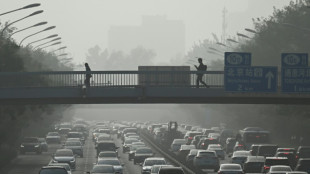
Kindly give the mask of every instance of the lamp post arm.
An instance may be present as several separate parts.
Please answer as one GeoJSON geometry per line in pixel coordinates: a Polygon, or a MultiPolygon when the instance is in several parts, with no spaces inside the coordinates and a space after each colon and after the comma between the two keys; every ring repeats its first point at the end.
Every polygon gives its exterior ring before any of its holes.
{"type": "Polygon", "coordinates": [[[4,31],[10,26],[15,23],[24,19],[28,18],[30,16],[25,16],[27,17],[24,17],[11,23],[10,23],[4,27],[1,31],[1,35],[0,36],[3,36],[4,31]]]}

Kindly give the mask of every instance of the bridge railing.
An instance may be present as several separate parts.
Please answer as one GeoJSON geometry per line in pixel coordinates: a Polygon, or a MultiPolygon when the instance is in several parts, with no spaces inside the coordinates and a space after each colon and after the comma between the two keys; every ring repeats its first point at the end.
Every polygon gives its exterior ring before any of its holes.
{"type": "MultiPolygon", "coordinates": [[[[145,86],[168,87],[196,87],[197,72],[203,74],[203,80],[212,87],[224,87],[224,71],[203,71],[199,72],[195,71],[91,71],[92,78],[90,79],[91,87],[130,87],[145,86]]],[[[0,72],[0,88],[36,87],[79,87],[83,85],[87,72],[83,71],[59,71],[55,72],[0,72]]]]}

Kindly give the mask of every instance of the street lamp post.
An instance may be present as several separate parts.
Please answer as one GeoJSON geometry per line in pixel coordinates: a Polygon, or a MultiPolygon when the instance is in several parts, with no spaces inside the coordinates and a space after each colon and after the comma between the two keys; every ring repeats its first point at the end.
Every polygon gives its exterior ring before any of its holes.
{"type": "Polygon", "coordinates": [[[56,28],[56,26],[52,26],[50,27],[49,27],[45,29],[35,33],[27,36],[23,39],[21,41],[19,44],[20,47],[22,43],[22,42],[28,38],[35,35],[40,33],[46,31],[56,28]]]}
{"type": "Polygon", "coordinates": [[[12,22],[7,25],[2,29],[0,37],[1,36],[3,36],[3,34],[6,29],[13,24],[22,20],[30,17],[41,13],[43,12],[43,10],[39,10],[39,11],[34,12],[27,16],[12,22]]]}
{"type": "Polygon", "coordinates": [[[235,43],[240,43],[238,41],[231,39],[227,39],[227,41],[235,43]]]}
{"type": "Polygon", "coordinates": [[[246,28],[245,27],[245,31],[252,32],[250,33],[258,34],[258,32],[252,29],[246,28]]]}
{"type": "Polygon", "coordinates": [[[39,47],[47,44],[61,39],[61,37],[57,37],[59,38],[56,38],[47,42],[46,42],[42,44],[40,44],[34,47],[33,49],[35,49],[39,47]]]}
{"type": "Polygon", "coordinates": [[[11,13],[17,11],[30,8],[36,7],[42,5],[39,3],[33,3],[35,4],[30,4],[21,8],[20,8],[10,11],[0,14],[0,16],[11,13]]]}
{"type": "Polygon", "coordinates": [[[9,39],[15,34],[28,29],[39,26],[47,24],[47,22],[42,22],[38,23],[29,27],[19,30],[11,34],[8,38],[9,39]]]}
{"type": "Polygon", "coordinates": [[[237,36],[243,37],[248,39],[252,39],[250,37],[244,34],[238,33],[237,32],[237,36]]]}
{"type": "Polygon", "coordinates": [[[57,55],[57,57],[69,55],[66,53],[62,53],[64,54],[57,55]]]}
{"type": "Polygon", "coordinates": [[[28,43],[26,47],[27,47],[34,43],[47,39],[51,38],[56,37],[59,35],[57,34],[53,34],[55,35],[51,35],[42,39],[41,39],[28,43]]]}

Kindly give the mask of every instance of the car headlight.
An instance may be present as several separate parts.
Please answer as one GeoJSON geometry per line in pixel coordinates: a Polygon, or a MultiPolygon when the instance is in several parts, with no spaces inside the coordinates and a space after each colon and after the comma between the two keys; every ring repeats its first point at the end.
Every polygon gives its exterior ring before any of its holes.
{"type": "Polygon", "coordinates": [[[37,145],[33,147],[37,148],[40,147],[38,146],[40,145],[37,145]]]}
{"type": "Polygon", "coordinates": [[[19,147],[23,148],[25,146],[22,145],[19,147]]]}

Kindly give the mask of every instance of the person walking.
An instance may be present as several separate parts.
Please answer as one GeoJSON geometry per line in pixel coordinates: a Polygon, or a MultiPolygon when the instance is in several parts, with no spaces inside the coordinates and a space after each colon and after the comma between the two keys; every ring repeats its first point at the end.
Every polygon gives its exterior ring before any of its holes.
{"type": "Polygon", "coordinates": [[[84,85],[85,83],[86,87],[90,87],[90,79],[92,76],[90,72],[91,72],[91,70],[88,64],[89,63],[85,63],[86,73],[86,77],[84,81],[84,85]]]}
{"type": "Polygon", "coordinates": [[[203,75],[204,75],[201,71],[206,71],[207,69],[207,65],[204,65],[202,61],[202,58],[198,58],[198,62],[199,64],[198,68],[195,64],[195,68],[198,69],[196,70],[201,72],[199,72],[197,73],[196,86],[196,88],[199,88],[199,82],[203,84],[205,87],[209,88],[209,87],[202,79],[203,75]]]}

